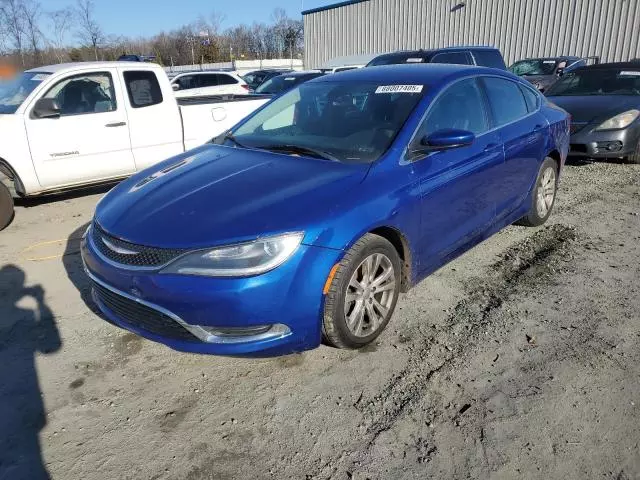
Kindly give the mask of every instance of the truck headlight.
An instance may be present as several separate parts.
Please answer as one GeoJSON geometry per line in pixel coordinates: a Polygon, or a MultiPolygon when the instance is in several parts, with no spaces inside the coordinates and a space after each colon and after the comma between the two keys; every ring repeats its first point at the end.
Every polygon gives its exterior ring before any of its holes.
{"type": "Polygon", "coordinates": [[[625,128],[638,118],[640,114],[640,110],[633,109],[628,111],[621,113],[607,120],[601,124],[596,128],[596,131],[603,130],[608,130],[621,129],[625,128]]]}
{"type": "Polygon", "coordinates": [[[160,272],[165,273],[219,277],[241,277],[262,274],[279,266],[287,260],[298,248],[303,238],[303,232],[298,232],[260,238],[251,242],[195,251],[181,256],[160,272]]]}

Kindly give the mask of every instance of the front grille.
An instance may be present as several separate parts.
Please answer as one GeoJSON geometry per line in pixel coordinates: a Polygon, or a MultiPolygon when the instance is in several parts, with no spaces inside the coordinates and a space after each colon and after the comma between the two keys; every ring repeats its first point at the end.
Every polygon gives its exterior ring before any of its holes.
{"type": "Polygon", "coordinates": [[[93,243],[102,255],[114,262],[122,265],[145,268],[161,267],[187,251],[184,249],[174,249],[158,248],[138,245],[121,240],[107,233],[95,221],[92,228],[93,243]],[[116,251],[105,242],[107,242],[120,251],[116,251]]]}
{"type": "Polygon", "coordinates": [[[572,122],[570,125],[570,134],[573,134],[579,131],[587,125],[587,122],[572,122]]]}
{"type": "Polygon", "coordinates": [[[116,315],[123,321],[131,325],[152,333],[168,338],[177,340],[197,342],[200,340],[174,320],[165,314],[114,292],[95,282],[92,282],[93,290],[97,300],[116,315]]]}

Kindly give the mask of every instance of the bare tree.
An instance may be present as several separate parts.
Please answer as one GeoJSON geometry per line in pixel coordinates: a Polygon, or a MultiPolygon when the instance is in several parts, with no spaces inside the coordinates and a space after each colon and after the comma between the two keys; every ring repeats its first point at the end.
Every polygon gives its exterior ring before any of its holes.
{"type": "Polygon", "coordinates": [[[55,51],[55,55],[59,62],[63,62],[67,55],[65,51],[65,47],[68,34],[72,26],[74,14],[73,10],[70,8],[59,9],[48,13],[48,16],[53,36],[51,43],[55,51]]]}
{"type": "Polygon", "coordinates": [[[78,28],[77,35],[84,43],[92,47],[94,54],[95,60],[98,60],[98,49],[104,40],[104,34],[101,27],[94,18],[94,4],[93,0],[77,0],[76,12],[78,21],[78,28]]]}
{"type": "Polygon", "coordinates": [[[41,6],[37,1],[31,0],[23,0],[22,7],[22,11],[24,27],[24,32],[26,36],[33,53],[33,57],[32,61],[37,64],[40,60],[40,54],[39,45],[42,38],[42,33],[39,27],[39,22],[41,15],[41,6]]]}
{"type": "Polygon", "coordinates": [[[17,54],[20,56],[22,65],[25,66],[25,60],[23,48],[24,28],[24,8],[21,0],[0,0],[0,21],[4,27],[6,37],[12,44],[17,54]]]}

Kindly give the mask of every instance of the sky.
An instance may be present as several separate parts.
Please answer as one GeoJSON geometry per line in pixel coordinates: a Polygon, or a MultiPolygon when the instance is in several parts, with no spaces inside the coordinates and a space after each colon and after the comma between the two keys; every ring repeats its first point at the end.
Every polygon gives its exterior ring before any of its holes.
{"type": "MultiPolygon", "coordinates": [[[[94,0],[95,5],[96,19],[103,28],[106,34],[136,37],[141,36],[149,36],[159,32],[171,30],[196,20],[200,14],[208,17],[213,10],[224,14],[226,18],[222,25],[222,29],[243,23],[250,24],[254,22],[269,22],[272,11],[278,7],[284,8],[291,18],[300,18],[300,11],[334,3],[341,0],[162,0],[94,0]]],[[[50,11],[74,5],[76,0],[40,0],[43,10],[50,11]]]]}

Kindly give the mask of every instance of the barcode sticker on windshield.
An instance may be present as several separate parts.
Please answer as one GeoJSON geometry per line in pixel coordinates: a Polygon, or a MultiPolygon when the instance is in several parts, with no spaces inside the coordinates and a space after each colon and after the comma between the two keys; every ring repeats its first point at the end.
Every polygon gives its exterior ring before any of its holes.
{"type": "Polygon", "coordinates": [[[41,74],[37,74],[32,77],[31,78],[32,81],[41,81],[47,78],[50,74],[48,73],[39,73],[41,74]]]}
{"type": "Polygon", "coordinates": [[[395,93],[419,93],[423,90],[423,85],[389,85],[385,86],[378,86],[375,92],[376,94],[395,93]]]}
{"type": "Polygon", "coordinates": [[[621,76],[640,76],[640,71],[622,71],[618,74],[621,76]]]}
{"type": "Polygon", "coordinates": [[[545,64],[554,64],[556,63],[555,60],[546,60],[542,62],[545,64]]]}
{"type": "Polygon", "coordinates": [[[407,58],[405,62],[408,63],[421,63],[425,60],[423,58],[419,57],[409,57],[411,58],[407,58]]]}

